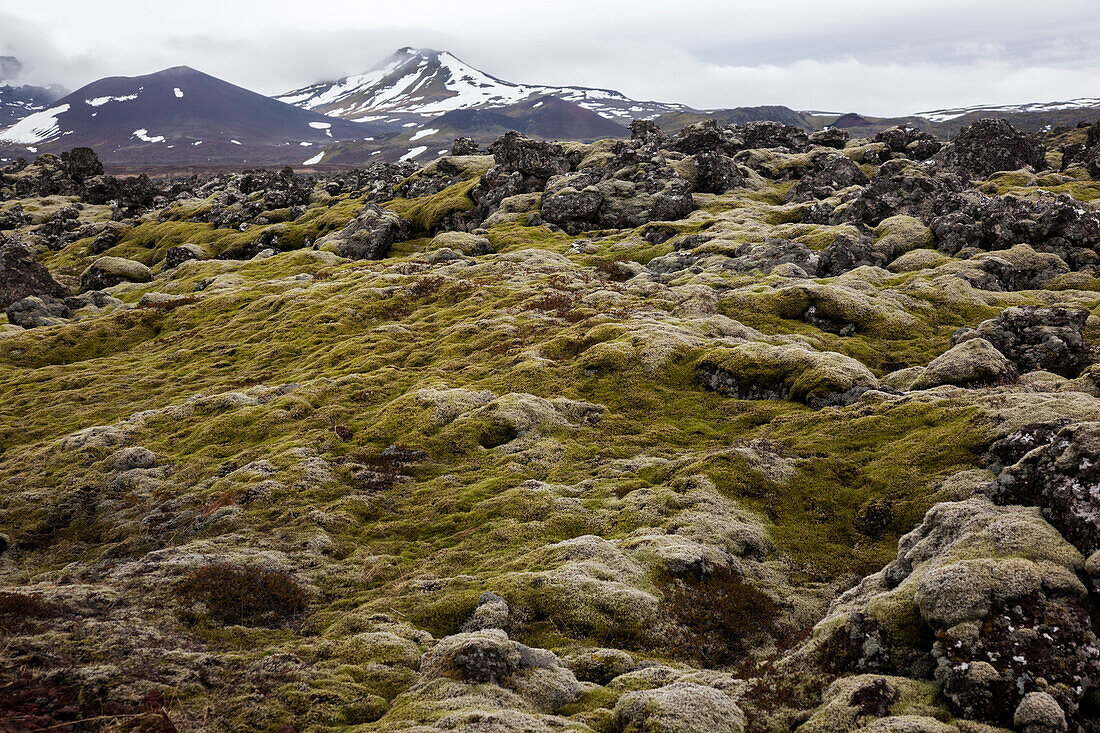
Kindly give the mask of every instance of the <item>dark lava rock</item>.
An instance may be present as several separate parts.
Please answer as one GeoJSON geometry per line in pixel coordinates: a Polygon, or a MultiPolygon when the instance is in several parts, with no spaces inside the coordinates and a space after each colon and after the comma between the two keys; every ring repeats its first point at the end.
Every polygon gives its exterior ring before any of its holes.
{"type": "Polygon", "coordinates": [[[483,153],[474,139],[470,137],[463,136],[454,139],[451,150],[451,156],[462,156],[479,155],[483,153]]]}
{"type": "Polygon", "coordinates": [[[942,142],[933,135],[919,129],[899,126],[882,131],[876,135],[872,141],[885,144],[892,153],[903,154],[914,160],[922,161],[930,158],[942,149],[942,142]]]}
{"type": "Polygon", "coordinates": [[[673,137],[669,146],[672,150],[689,155],[693,155],[705,152],[716,152],[729,156],[739,151],[743,146],[741,142],[729,128],[719,126],[715,120],[707,119],[701,122],[686,126],[673,137]]]}
{"type": "Polygon", "coordinates": [[[695,156],[696,175],[695,192],[721,194],[744,185],[745,180],[736,163],[732,158],[715,151],[704,151],[695,156]]]}
{"type": "Polygon", "coordinates": [[[373,203],[368,203],[363,209],[346,227],[323,238],[320,242],[330,242],[335,244],[335,251],[339,256],[354,259],[378,260],[388,255],[392,243],[407,240],[413,227],[409,221],[373,203]]]}
{"type": "Polygon", "coordinates": [[[863,186],[869,183],[869,179],[859,166],[845,155],[837,153],[827,153],[813,156],[813,168],[801,177],[794,187],[789,190],[786,201],[797,202],[828,198],[839,190],[852,186],[863,186]]]}
{"type": "Polygon", "coordinates": [[[765,148],[782,148],[795,152],[802,152],[809,149],[810,145],[809,138],[805,131],[793,126],[771,121],[756,121],[748,123],[739,129],[744,149],[765,148]]]}
{"type": "Polygon", "coordinates": [[[995,172],[1017,170],[1027,166],[1039,171],[1046,167],[1045,147],[1037,136],[1017,131],[1007,120],[984,118],[964,128],[949,144],[943,147],[932,159],[938,166],[956,171],[974,178],[984,178],[995,172]]]}
{"type": "Polygon", "coordinates": [[[77,147],[67,152],[63,152],[60,157],[62,163],[68,176],[77,183],[81,183],[86,179],[103,174],[104,169],[96,154],[91,148],[83,147],[77,147]]]}
{"type": "Polygon", "coordinates": [[[33,328],[55,324],[71,317],[73,313],[63,300],[48,296],[28,296],[9,305],[5,311],[10,323],[25,328],[33,328]]]}
{"type": "Polygon", "coordinates": [[[30,224],[32,220],[30,216],[25,213],[22,204],[17,203],[0,213],[0,231],[17,229],[30,224]]]}
{"type": "Polygon", "coordinates": [[[496,164],[506,172],[517,172],[523,175],[544,180],[556,175],[560,175],[569,172],[573,166],[561,145],[556,143],[530,139],[521,133],[512,131],[504,135],[489,146],[489,151],[494,157],[496,164]]]}
{"type": "Polygon", "coordinates": [[[846,130],[835,127],[832,127],[814,132],[809,135],[809,141],[811,144],[838,149],[843,149],[850,139],[850,133],[846,130]]]}
{"type": "Polygon", "coordinates": [[[63,298],[69,294],[65,288],[53,279],[46,267],[39,263],[33,249],[18,242],[0,243],[0,308],[6,308],[13,303],[28,296],[63,298]]]}
{"type": "Polygon", "coordinates": [[[631,122],[629,126],[631,134],[631,141],[643,147],[650,147],[656,149],[669,148],[672,139],[653,121],[639,119],[631,122]]]}
{"type": "Polygon", "coordinates": [[[542,199],[541,212],[543,218],[572,234],[590,230],[633,228],[652,221],[678,220],[685,217],[693,210],[692,185],[661,159],[632,159],[628,150],[620,150],[620,156],[612,165],[590,168],[553,179],[547,187],[542,199]]]}
{"type": "Polygon", "coordinates": [[[987,491],[998,504],[1017,504],[1039,507],[1045,519],[1087,557],[1100,549],[1100,423],[1078,423],[1062,427],[1050,442],[1028,453],[1015,464],[1003,470],[987,491]]]}
{"type": "Polygon", "coordinates": [[[994,442],[983,456],[983,462],[992,470],[997,472],[1016,463],[1032,450],[1048,445],[1053,441],[1059,431],[1072,421],[1062,418],[1052,422],[1027,424],[1010,434],[994,442]]]}
{"type": "Polygon", "coordinates": [[[1033,306],[1017,306],[1006,309],[994,318],[983,322],[975,329],[961,329],[952,336],[951,345],[973,338],[984,338],[1015,363],[1021,373],[1040,370],[1052,372],[1070,378],[1077,377],[1090,362],[1091,344],[1085,339],[1084,330],[1089,311],[1033,306]]]}

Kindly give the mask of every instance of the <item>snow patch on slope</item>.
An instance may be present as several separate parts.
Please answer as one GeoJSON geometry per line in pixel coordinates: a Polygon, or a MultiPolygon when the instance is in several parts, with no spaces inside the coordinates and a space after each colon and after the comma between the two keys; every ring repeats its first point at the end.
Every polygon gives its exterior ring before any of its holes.
{"type": "Polygon", "coordinates": [[[143,141],[153,143],[163,142],[165,140],[164,136],[150,136],[147,129],[141,128],[134,131],[132,135],[143,141]]]}
{"type": "Polygon", "coordinates": [[[111,102],[120,102],[131,101],[137,99],[138,95],[137,93],[124,96],[107,96],[94,98],[85,100],[85,104],[94,107],[98,107],[111,102]]]}
{"type": "Polygon", "coordinates": [[[14,125],[0,133],[0,142],[20,144],[31,144],[44,142],[60,133],[58,118],[61,114],[68,112],[70,108],[70,104],[64,104],[59,106],[29,115],[18,122],[14,125]]]}

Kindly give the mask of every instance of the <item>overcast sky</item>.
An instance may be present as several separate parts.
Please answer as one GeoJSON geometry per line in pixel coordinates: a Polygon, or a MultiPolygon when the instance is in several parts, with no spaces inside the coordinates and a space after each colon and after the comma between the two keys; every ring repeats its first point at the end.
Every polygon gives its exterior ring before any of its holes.
{"type": "Polygon", "coordinates": [[[0,5],[0,54],[16,54],[25,64],[24,82],[59,82],[73,89],[103,76],[141,74],[184,64],[268,95],[365,70],[401,46],[445,48],[487,73],[510,81],[614,88],[634,98],[684,103],[701,109],[778,103],[796,108],[895,115],[959,105],[1045,101],[1100,96],[1100,0],[726,0],[678,1],[559,0],[537,4],[526,0],[388,2],[333,0],[178,0],[172,4],[133,0],[4,0],[0,5]]]}

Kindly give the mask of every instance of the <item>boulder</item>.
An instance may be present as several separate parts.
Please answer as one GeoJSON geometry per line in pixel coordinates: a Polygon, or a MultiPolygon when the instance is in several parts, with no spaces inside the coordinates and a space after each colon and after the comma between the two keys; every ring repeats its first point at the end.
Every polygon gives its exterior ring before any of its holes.
{"type": "Polygon", "coordinates": [[[624,155],[613,164],[602,168],[590,168],[553,178],[547,185],[541,204],[541,217],[572,234],[597,229],[614,229],[633,228],[652,221],[664,221],[684,218],[693,210],[692,185],[661,160],[643,160],[624,155]]]}
{"type": "Polygon", "coordinates": [[[669,146],[672,150],[689,155],[694,155],[706,152],[716,152],[727,156],[731,156],[742,148],[741,140],[728,128],[719,126],[715,120],[711,119],[706,120],[686,126],[673,137],[669,146]]]}
{"type": "Polygon", "coordinates": [[[825,153],[818,155],[814,155],[812,159],[813,167],[799,179],[795,186],[789,191],[786,198],[787,202],[797,202],[828,198],[840,190],[852,186],[863,186],[869,183],[869,179],[859,166],[846,156],[839,153],[825,153]]]}
{"type": "Polygon", "coordinates": [[[464,232],[447,231],[438,233],[432,240],[431,249],[440,249],[445,248],[453,250],[467,256],[475,256],[495,253],[495,250],[487,237],[464,232]]]}
{"type": "Polygon", "coordinates": [[[617,730],[628,731],[649,731],[664,733],[743,733],[746,721],[742,711],[727,694],[716,689],[691,682],[682,681],[655,689],[630,692],[620,698],[614,709],[614,717],[617,730]]]}
{"type": "Polygon", "coordinates": [[[388,253],[393,243],[408,239],[412,230],[412,223],[389,210],[381,207],[374,203],[368,203],[351,222],[342,229],[320,238],[317,243],[320,246],[331,246],[337,255],[351,259],[364,260],[376,260],[384,258],[388,253]]]}
{"type": "Polygon", "coordinates": [[[732,189],[744,186],[746,181],[733,159],[717,151],[704,151],[694,156],[695,172],[694,191],[701,193],[723,194],[732,189]]]}
{"type": "Polygon", "coordinates": [[[810,146],[809,138],[805,131],[794,126],[772,121],[753,121],[738,129],[743,142],[743,147],[747,149],[762,148],[781,148],[794,152],[802,152],[808,150],[810,146]]]}
{"type": "Polygon", "coordinates": [[[489,152],[493,155],[496,165],[506,172],[517,172],[523,175],[545,180],[553,176],[569,172],[572,167],[571,163],[561,145],[557,143],[531,139],[518,132],[510,131],[489,146],[489,152]]]}
{"type": "Polygon", "coordinates": [[[51,276],[47,268],[39,262],[33,249],[19,242],[10,240],[5,243],[0,243],[0,307],[5,309],[17,301],[30,296],[38,296],[42,298],[64,298],[70,293],[51,276]]]}
{"type": "Polygon", "coordinates": [[[879,387],[878,381],[864,365],[849,357],[833,352],[819,352],[800,345],[773,345],[761,342],[752,342],[726,349],[721,349],[703,358],[696,367],[696,379],[705,388],[739,399],[789,399],[799,401],[815,408],[851,404],[864,392],[879,387]]]}
{"type": "Polygon", "coordinates": [[[1064,712],[1053,697],[1047,693],[1035,691],[1026,695],[1015,709],[1013,717],[1013,725],[1025,733],[1058,733],[1069,730],[1064,712]]]}
{"type": "Polygon", "coordinates": [[[966,387],[986,385],[1014,381],[1018,375],[1016,369],[1009,360],[988,341],[982,338],[974,338],[958,344],[930,362],[923,373],[912,385],[912,389],[917,390],[927,389],[942,385],[953,385],[966,387]]]}
{"type": "Polygon", "coordinates": [[[816,131],[809,135],[809,142],[814,145],[839,149],[843,149],[847,144],[850,138],[849,132],[841,128],[830,127],[822,130],[816,131]]]}
{"type": "Polygon", "coordinates": [[[642,147],[650,147],[656,149],[668,148],[672,140],[653,120],[636,119],[631,122],[629,126],[632,142],[642,147]]]}
{"type": "Polygon", "coordinates": [[[955,171],[972,178],[984,178],[997,171],[1012,171],[1027,167],[1037,171],[1046,168],[1045,147],[1037,136],[1020,132],[1004,119],[984,118],[960,130],[959,134],[931,158],[936,166],[955,171]]]}
{"type": "Polygon", "coordinates": [[[482,152],[474,139],[470,137],[463,136],[454,139],[451,150],[451,155],[455,156],[480,155],[482,152]]]}
{"type": "Polygon", "coordinates": [[[72,311],[64,301],[48,296],[28,296],[9,305],[5,310],[9,323],[25,328],[31,328],[56,325],[66,322],[72,315],[72,311]]]}
{"type": "Polygon", "coordinates": [[[961,329],[951,337],[952,346],[974,338],[983,338],[1014,363],[1019,372],[1047,371],[1069,378],[1076,378],[1091,361],[1091,344],[1085,339],[1084,330],[1089,311],[1083,309],[1049,308],[1037,306],[1015,306],[1004,310],[994,318],[983,322],[973,329],[961,329]]]}
{"type": "Polygon", "coordinates": [[[81,275],[80,286],[82,291],[101,290],[112,287],[123,282],[135,282],[142,283],[152,281],[152,272],[146,265],[133,260],[117,257],[100,257],[92,262],[81,275]]]}

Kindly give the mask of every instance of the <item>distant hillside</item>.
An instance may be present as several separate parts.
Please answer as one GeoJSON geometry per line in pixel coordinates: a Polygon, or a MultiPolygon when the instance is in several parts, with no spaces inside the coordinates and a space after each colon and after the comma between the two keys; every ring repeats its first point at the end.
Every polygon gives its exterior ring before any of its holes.
{"type": "Polygon", "coordinates": [[[335,140],[368,138],[376,128],[326,116],[294,107],[186,67],[180,66],[145,76],[105,78],[86,86],[0,132],[0,157],[26,156],[41,152],[57,152],[79,146],[93,147],[106,164],[196,165],[213,164],[300,164],[316,154],[320,147],[335,140]]]}

